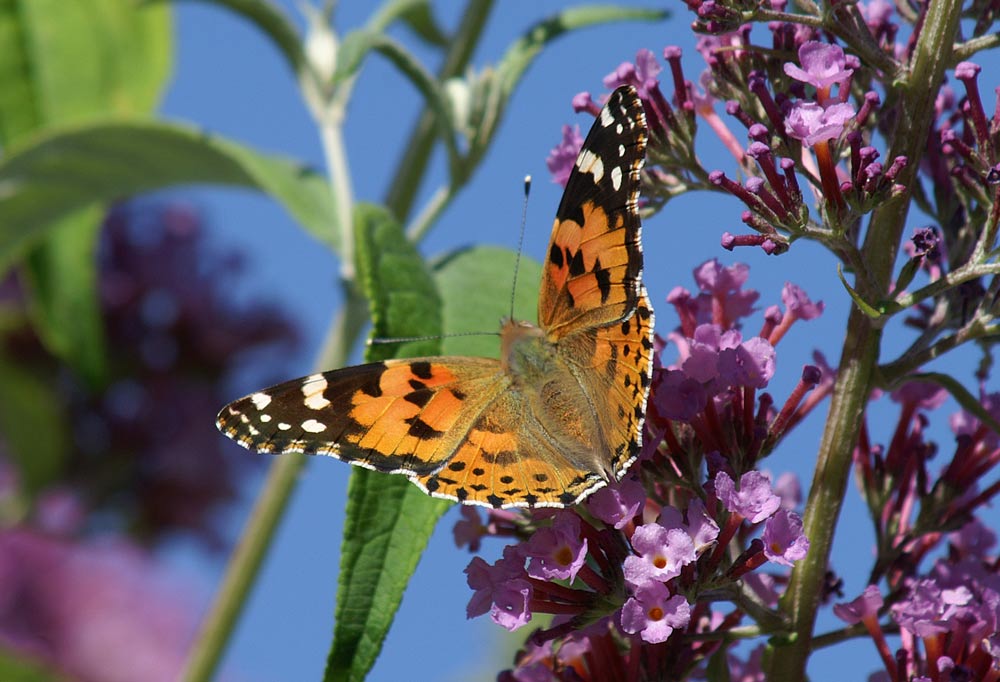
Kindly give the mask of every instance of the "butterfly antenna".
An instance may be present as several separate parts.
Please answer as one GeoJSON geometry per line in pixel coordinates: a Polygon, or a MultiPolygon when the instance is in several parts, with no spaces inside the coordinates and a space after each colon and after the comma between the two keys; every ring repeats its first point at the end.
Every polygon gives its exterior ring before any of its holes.
{"type": "Polygon", "coordinates": [[[403,337],[381,338],[382,337],[371,338],[367,340],[367,345],[379,345],[397,343],[403,343],[445,339],[446,338],[472,336],[498,336],[499,332],[461,332],[438,335],[403,337]]]}
{"type": "Polygon", "coordinates": [[[532,179],[530,175],[526,175],[524,179],[524,201],[522,209],[522,216],[519,239],[515,262],[511,297],[510,312],[510,319],[514,320],[514,306],[516,295],[517,282],[520,262],[523,249],[523,245],[526,225],[526,214],[532,179]]]}

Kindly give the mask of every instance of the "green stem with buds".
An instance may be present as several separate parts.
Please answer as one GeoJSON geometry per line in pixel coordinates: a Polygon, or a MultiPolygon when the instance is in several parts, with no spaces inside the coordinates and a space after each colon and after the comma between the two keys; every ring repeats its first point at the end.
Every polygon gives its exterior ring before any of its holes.
{"type": "MultiPolygon", "coordinates": [[[[810,542],[809,554],[793,570],[790,583],[781,605],[790,622],[791,635],[784,644],[772,648],[766,666],[767,678],[775,680],[805,679],[808,658],[813,646],[813,631],[817,610],[821,602],[834,534],[868,397],[876,375],[882,333],[865,314],[855,306],[849,317],[837,381],[820,447],[804,518],[804,531],[810,542]]],[[[927,93],[936,92],[941,83],[955,36],[961,9],[960,0],[943,0],[929,4],[911,62],[910,71],[899,85],[901,110],[888,159],[901,155],[916,160],[922,153],[933,116],[933,103],[927,93]]],[[[888,295],[894,264],[910,202],[911,187],[916,181],[917,163],[910,163],[900,177],[900,183],[907,188],[900,196],[877,209],[873,214],[862,251],[867,261],[867,277],[858,279],[865,300],[880,300],[888,295]]]]}

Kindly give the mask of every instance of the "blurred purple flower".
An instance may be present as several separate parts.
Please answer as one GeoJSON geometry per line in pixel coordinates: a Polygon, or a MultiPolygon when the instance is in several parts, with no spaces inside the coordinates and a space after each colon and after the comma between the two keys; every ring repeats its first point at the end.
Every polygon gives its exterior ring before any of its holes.
{"type": "Polygon", "coordinates": [[[565,186],[574,167],[584,140],[580,132],[579,126],[564,125],[562,131],[563,139],[550,153],[546,160],[546,164],[552,176],[553,182],[565,186]]]}
{"type": "Polygon", "coordinates": [[[855,624],[866,618],[877,618],[878,612],[884,603],[881,593],[877,585],[869,585],[860,596],[851,602],[835,604],[833,608],[834,614],[849,625],[855,624]]]}
{"type": "Polygon", "coordinates": [[[78,544],[24,529],[10,529],[0,533],[0,644],[24,656],[37,659],[70,678],[84,682],[169,682],[178,679],[194,632],[196,610],[186,594],[164,582],[147,555],[122,541],[78,544]]]}

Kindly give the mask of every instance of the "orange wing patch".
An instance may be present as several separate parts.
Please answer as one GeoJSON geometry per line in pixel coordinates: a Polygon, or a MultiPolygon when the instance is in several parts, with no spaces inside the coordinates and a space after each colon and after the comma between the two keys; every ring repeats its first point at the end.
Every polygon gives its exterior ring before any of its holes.
{"type": "Polygon", "coordinates": [[[568,506],[607,482],[600,474],[574,468],[538,429],[526,421],[520,405],[507,394],[500,397],[476,423],[446,465],[439,472],[414,478],[414,482],[432,495],[465,502],[500,507],[568,506]]]}

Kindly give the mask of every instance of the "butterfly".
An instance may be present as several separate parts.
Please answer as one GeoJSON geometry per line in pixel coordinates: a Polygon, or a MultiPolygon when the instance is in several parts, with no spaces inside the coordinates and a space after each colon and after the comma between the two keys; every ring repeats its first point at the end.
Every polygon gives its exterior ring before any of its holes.
{"type": "Polygon", "coordinates": [[[455,356],[389,360],[315,374],[253,393],[224,407],[217,418],[217,428],[242,446],[263,453],[299,452],[330,456],[371,470],[404,475],[432,496],[492,507],[560,507],[573,505],[609,482],[619,480],[638,456],[652,371],[653,313],[643,283],[638,198],[647,134],[642,106],[633,87],[615,89],[593,124],[573,167],[555,218],[541,282],[537,325],[509,319],[502,322],[500,359],[455,356]]]}

